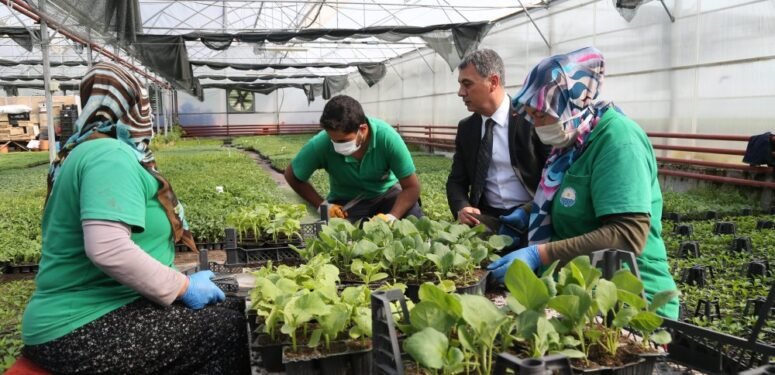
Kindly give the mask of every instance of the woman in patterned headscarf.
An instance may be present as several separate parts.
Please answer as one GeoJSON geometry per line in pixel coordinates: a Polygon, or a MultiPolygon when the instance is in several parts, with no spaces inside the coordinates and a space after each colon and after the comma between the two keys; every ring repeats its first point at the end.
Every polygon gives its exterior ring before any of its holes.
{"type": "MultiPolygon", "coordinates": [[[[534,125],[541,142],[554,146],[542,172],[542,178],[529,215],[523,215],[530,246],[514,251],[489,266],[501,280],[513,259],[519,259],[535,270],[556,260],[566,261],[602,249],[614,248],[635,252],[647,298],[662,290],[677,290],[668,268],[665,246],[661,236],[662,195],[657,178],[657,167],[653,147],[639,125],[627,117],[612,102],[596,101],[604,75],[604,58],[595,48],[584,48],[573,52],[544,59],[528,74],[521,91],[513,98],[515,106],[523,106],[526,118],[534,125]]],[[[678,317],[678,302],[676,297],[658,311],[661,315],[673,318],[678,317]]]]}
{"type": "Polygon", "coordinates": [[[82,79],[80,94],[84,108],[76,123],[78,130],[65,144],[49,173],[49,187],[42,225],[43,247],[35,291],[24,314],[22,323],[23,355],[45,369],[58,373],[190,373],[201,371],[208,373],[238,373],[247,366],[245,320],[240,313],[219,305],[204,307],[224,300],[224,293],[210,280],[213,272],[205,271],[187,277],[174,268],[174,242],[181,242],[196,250],[183,217],[183,211],[168,182],[156,170],[149,144],[153,132],[147,92],[136,78],[113,64],[98,63],[82,79]]]}

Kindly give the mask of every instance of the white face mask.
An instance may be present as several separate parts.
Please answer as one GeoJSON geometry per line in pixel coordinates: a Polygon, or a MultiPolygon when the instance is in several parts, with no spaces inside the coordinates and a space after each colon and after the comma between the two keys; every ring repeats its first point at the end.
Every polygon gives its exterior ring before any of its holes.
{"type": "Polygon", "coordinates": [[[541,126],[536,126],[535,130],[542,143],[555,147],[562,148],[569,146],[575,140],[576,134],[576,129],[570,132],[566,132],[564,129],[563,122],[558,121],[554,123],[541,126]]]}
{"type": "Polygon", "coordinates": [[[332,142],[335,152],[336,152],[342,155],[347,156],[351,155],[357,151],[361,147],[358,144],[358,135],[360,135],[359,131],[357,136],[356,134],[356,138],[351,141],[337,143],[332,140],[332,142]]]}

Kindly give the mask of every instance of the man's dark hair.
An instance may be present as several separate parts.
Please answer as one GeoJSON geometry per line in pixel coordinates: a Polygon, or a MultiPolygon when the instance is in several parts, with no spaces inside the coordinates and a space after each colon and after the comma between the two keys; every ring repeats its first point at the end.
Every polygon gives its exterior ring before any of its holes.
{"type": "Polygon", "coordinates": [[[457,68],[462,69],[466,68],[469,64],[473,65],[478,74],[482,77],[486,78],[492,75],[498,75],[500,78],[500,84],[505,87],[505,72],[503,60],[501,58],[494,50],[488,49],[480,49],[482,50],[477,50],[465,56],[459,64],[457,68]]]}
{"type": "Polygon", "coordinates": [[[337,95],[330,99],[324,108],[320,120],[320,124],[323,129],[327,130],[342,131],[346,133],[351,133],[356,132],[361,124],[367,123],[367,118],[360,103],[353,98],[345,95],[337,95]]]}

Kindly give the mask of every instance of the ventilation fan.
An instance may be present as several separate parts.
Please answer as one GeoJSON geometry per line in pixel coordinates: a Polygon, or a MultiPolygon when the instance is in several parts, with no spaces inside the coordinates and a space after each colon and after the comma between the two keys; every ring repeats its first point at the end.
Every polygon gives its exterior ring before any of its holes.
{"type": "Polygon", "coordinates": [[[228,107],[230,112],[254,112],[254,97],[253,93],[249,91],[239,90],[230,90],[227,95],[228,107]]]}

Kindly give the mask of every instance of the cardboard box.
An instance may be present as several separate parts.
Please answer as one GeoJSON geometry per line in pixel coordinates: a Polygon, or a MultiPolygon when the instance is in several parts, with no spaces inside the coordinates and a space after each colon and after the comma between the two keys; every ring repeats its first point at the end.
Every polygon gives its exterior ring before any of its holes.
{"type": "Polygon", "coordinates": [[[21,135],[25,134],[25,129],[21,127],[11,127],[10,130],[10,135],[21,135]]]}

